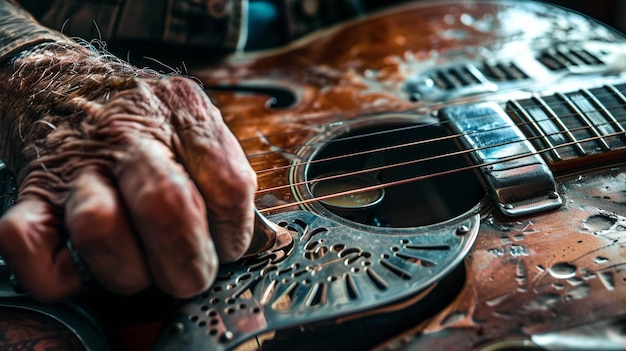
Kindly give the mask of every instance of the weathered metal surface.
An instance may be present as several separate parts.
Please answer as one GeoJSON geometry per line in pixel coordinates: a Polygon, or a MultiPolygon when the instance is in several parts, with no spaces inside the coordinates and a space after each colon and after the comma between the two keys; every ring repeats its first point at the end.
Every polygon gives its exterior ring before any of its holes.
{"type": "MultiPolygon", "coordinates": [[[[512,219],[496,211],[492,199],[477,195],[487,193],[476,170],[452,181],[434,179],[410,167],[402,173],[416,175],[435,194],[425,195],[424,189],[403,188],[403,196],[383,200],[380,212],[347,214],[308,200],[313,197],[308,182],[326,172],[375,173],[389,165],[375,156],[351,163],[349,155],[384,150],[386,161],[401,154],[387,151],[397,147],[387,139],[372,141],[364,136],[417,125],[442,128],[453,135],[435,116],[442,107],[488,101],[507,110],[507,102],[623,82],[624,39],[610,30],[583,17],[545,5],[526,2],[463,2],[418,3],[313,35],[283,50],[234,56],[221,65],[197,72],[240,140],[259,176],[260,188],[256,207],[280,219],[299,207],[336,221],[347,228],[358,228],[359,235],[340,237],[349,247],[364,248],[377,238],[380,224],[416,233],[434,223],[442,223],[455,216],[426,218],[422,226],[396,219],[423,216],[429,211],[462,215],[478,210],[482,217],[477,241],[463,262],[466,278],[458,295],[447,296],[451,302],[428,321],[415,317],[415,328],[381,344],[379,349],[429,349],[472,350],[487,345],[520,338],[530,342],[532,336],[626,314],[622,266],[626,177],[620,168],[623,144],[604,151],[604,155],[567,155],[567,167],[561,169],[554,159],[546,157],[557,180],[557,191],[565,203],[559,208],[512,219]],[[267,95],[253,92],[274,90],[292,98],[279,108],[270,106],[267,95]],[[328,158],[341,159],[330,167],[315,166],[328,158]],[[465,184],[456,190],[441,190],[455,183],[465,184]],[[344,138],[362,140],[342,147],[344,138]],[[437,205],[468,202],[456,208],[437,205]]],[[[260,312],[256,330],[241,320],[241,330],[229,330],[211,307],[212,315],[201,315],[202,304],[225,292],[221,290],[185,305],[170,329],[163,334],[159,345],[175,345],[182,340],[231,347],[235,338],[298,325],[308,310],[295,315],[270,308],[280,301],[253,291],[251,297],[260,312]],[[196,337],[198,320],[210,337],[196,337]]],[[[417,132],[415,139],[398,136],[398,144],[407,143],[404,152],[418,159],[425,156],[438,158],[436,149],[446,149],[445,143],[433,148],[411,146],[441,135],[417,132]]],[[[389,302],[373,300],[369,314],[394,320],[405,319],[389,312],[389,302]]],[[[525,134],[543,156],[556,153],[557,147],[542,147],[537,136],[525,134]]],[[[450,158],[451,168],[433,165],[435,175],[467,166],[450,158]]],[[[317,340],[312,345],[350,346],[350,341],[337,337],[325,342],[317,340]]],[[[359,318],[328,313],[326,323],[359,318]]],[[[297,344],[298,330],[289,330],[287,335],[297,344]]],[[[403,301],[419,310],[419,299],[403,301]]],[[[238,269],[250,272],[251,266],[244,261],[238,269]]],[[[283,273],[292,268],[278,264],[276,270],[283,273]]],[[[283,346],[266,341],[264,349],[283,346]]],[[[516,119],[519,129],[531,121],[516,119]]],[[[321,303],[331,307],[336,301],[330,298],[321,303]]],[[[282,284],[278,277],[263,284],[282,284]]],[[[295,241],[296,251],[308,241],[295,241]]],[[[618,123],[623,123],[623,116],[616,110],[618,123]]],[[[382,182],[398,181],[392,175],[382,182]]]]}
{"type": "MultiPolygon", "coordinates": [[[[625,232],[626,228],[626,174],[623,170],[624,142],[596,150],[592,144],[605,136],[597,136],[579,153],[544,145],[551,138],[532,132],[532,121],[511,109],[514,101],[561,99],[558,94],[609,85],[615,104],[600,106],[590,99],[585,106],[596,106],[594,113],[615,118],[612,137],[620,139],[626,117],[623,94],[616,88],[625,82],[626,42],[622,36],[588,18],[540,3],[511,1],[443,1],[419,2],[314,34],[285,48],[269,52],[238,54],[217,65],[192,72],[199,78],[241,142],[259,178],[256,206],[261,212],[291,228],[292,240],[224,269],[215,289],[185,303],[157,342],[157,348],[184,345],[231,348],[264,332],[263,350],[291,348],[303,349],[376,347],[382,350],[418,349],[453,350],[497,349],[512,340],[541,343],[541,336],[626,314],[625,232]],[[486,102],[500,106],[546,159],[564,205],[556,209],[515,218],[507,217],[498,212],[477,166],[468,160],[470,152],[436,115],[443,107],[486,102]],[[385,291],[400,291],[395,297],[359,297],[359,308],[336,308],[356,294],[352,280],[364,279],[367,265],[394,259],[408,265],[426,262],[403,252],[427,230],[451,236],[458,230],[479,230],[470,252],[457,245],[460,257],[444,257],[449,266],[425,285],[389,286],[385,291]],[[368,212],[346,213],[315,202],[308,182],[332,171],[373,173],[386,186],[384,199],[368,212]],[[336,331],[345,325],[362,326],[363,332],[348,339],[336,331]],[[314,233],[336,245],[315,241],[306,228],[333,229],[314,233]],[[290,284],[296,280],[307,294],[289,294],[290,284]],[[331,291],[338,271],[344,295],[331,291]],[[254,287],[246,285],[255,276],[261,284],[254,287]],[[384,235],[384,253],[375,250],[384,235]],[[402,244],[395,248],[386,241],[398,239],[402,244]],[[479,215],[478,223],[460,223],[479,215]]],[[[443,246],[431,243],[429,255],[436,255],[443,246]]]]}

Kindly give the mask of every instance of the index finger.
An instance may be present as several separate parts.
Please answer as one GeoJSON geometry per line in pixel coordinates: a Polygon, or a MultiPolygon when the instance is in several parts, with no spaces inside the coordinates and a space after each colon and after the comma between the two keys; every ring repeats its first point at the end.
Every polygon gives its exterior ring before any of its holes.
{"type": "Polygon", "coordinates": [[[136,231],[143,244],[149,268],[156,285],[166,292],[177,297],[186,298],[206,290],[213,281],[217,272],[217,259],[214,246],[208,233],[207,223],[204,205],[196,187],[179,164],[167,156],[167,149],[159,141],[144,142],[120,161],[115,170],[121,193],[136,231]]]}
{"type": "Polygon", "coordinates": [[[35,298],[42,301],[54,301],[74,295],[80,292],[82,288],[82,282],[70,254],[58,232],[59,219],[54,216],[55,212],[48,203],[33,196],[22,199],[14,206],[7,211],[0,220],[0,254],[6,261],[22,287],[35,298]]]}
{"type": "Polygon", "coordinates": [[[210,230],[222,263],[232,261],[242,256],[249,246],[253,232],[254,212],[254,197],[257,187],[256,176],[240,144],[223,120],[220,111],[214,106],[201,88],[191,80],[173,77],[159,82],[163,89],[157,89],[157,95],[173,110],[172,123],[175,127],[174,148],[205,200],[210,230]]]}

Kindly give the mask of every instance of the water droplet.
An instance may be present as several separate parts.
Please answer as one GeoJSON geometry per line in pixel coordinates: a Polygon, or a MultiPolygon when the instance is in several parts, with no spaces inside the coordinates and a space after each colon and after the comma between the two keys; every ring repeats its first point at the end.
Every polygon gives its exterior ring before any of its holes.
{"type": "Polygon", "coordinates": [[[599,256],[594,259],[594,261],[595,263],[600,264],[606,264],[604,263],[608,262],[608,258],[599,256]]]}
{"type": "Polygon", "coordinates": [[[611,291],[615,289],[615,284],[614,279],[613,272],[609,271],[610,272],[600,272],[599,275],[600,279],[606,288],[607,290],[611,291]]]}
{"type": "Polygon", "coordinates": [[[576,267],[570,264],[565,262],[561,262],[554,265],[547,270],[554,278],[561,279],[566,279],[574,277],[576,271],[576,267]]]}
{"type": "Polygon", "coordinates": [[[573,277],[566,280],[570,285],[575,286],[581,285],[583,283],[583,279],[577,277],[573,277]]]}
{"type": "Polygon", "coordinates": [[[460,17],[461,22],[466,25],[469,26],[473,25],[474,24],[476,20],[472,15],[464,13],[460,17]]]}

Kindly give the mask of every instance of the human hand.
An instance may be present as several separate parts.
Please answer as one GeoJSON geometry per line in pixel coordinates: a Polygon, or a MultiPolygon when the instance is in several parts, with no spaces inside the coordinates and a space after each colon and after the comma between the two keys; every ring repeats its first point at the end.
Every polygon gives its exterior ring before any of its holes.
{"type": "Polygon", "coordinates": [[[124,63],[97,55],[81,47],[57,47],[53,46],[36,49],[0,71],[0,78],[8,87],[0,93],[0,156],[15,173],[19,187],[18,202],[0,220],[0,254],[6,261],[22,287],[35,298],[45,301],[57,300],[77,294],[83,288],[79,273],[64,242],[68,237],[97,282],[115,293],[130,294],[140,291],[153,283],[165,292],[176,297],[189,297],[208,288],[215,278],[218,263],[236,260],[246,251],[252,235],[256,178],[238,142],[223,121],[218,110],[194,80],[180,77],[162,77],[152,72],[136,70],[124,63]]]}

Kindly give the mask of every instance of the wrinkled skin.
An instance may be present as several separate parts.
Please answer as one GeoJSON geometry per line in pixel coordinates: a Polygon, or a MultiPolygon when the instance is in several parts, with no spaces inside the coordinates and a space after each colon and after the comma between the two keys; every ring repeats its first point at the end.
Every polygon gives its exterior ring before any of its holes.
{"type": "Polygon", "coordinates": [[[82,290],[81,278],[63,240],[68,236],[98,283],[116,293],[129,294],[138,292],[153,284],[174,297],[186,298],[207,289],[215,278],[218,264],[238,259],[248,247],[252,233],[254,192],[256,188],[256,178],[239,144],[197,82],[183,77],[163,77],[151,72],[136,70],[121,62],[102,64],[108,58],[96,58],[93,53],[80,47],[52,48],[36,50],[2,69],[0,79],[8,81],[9,89],[0,94],[0,156],[15,173],[19,186],[18,202],[0,220],[0,252],[24,289],[41,301],[53,301],[73,296],[82,290]]]}

